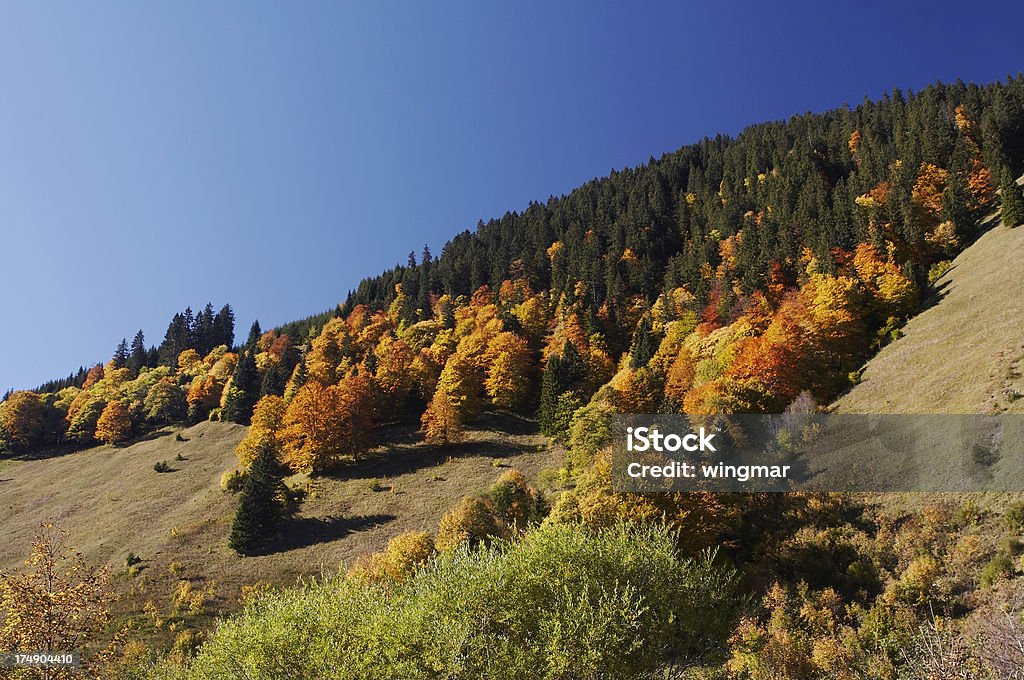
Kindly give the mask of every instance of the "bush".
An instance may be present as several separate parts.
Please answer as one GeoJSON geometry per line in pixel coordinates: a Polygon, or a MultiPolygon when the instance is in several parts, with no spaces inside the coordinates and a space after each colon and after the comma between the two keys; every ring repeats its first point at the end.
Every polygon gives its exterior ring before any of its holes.
{"type": "Polygon", "coordinates": [[[244,470],[236,469],[222,474],[220,481],[220,488],[225,492],[235,493],[241,490],[245,480],[246,474],[244,470]]]}
{"type": "Polygon", "coordinates": [[[437,549],[442,552],[452,551],[465,544],[471,546],[489,542],[492,537],[501,537],[503,533],[492,508],[480,498],[464,497],[460,503],[445,514],[440,521],[436,542],[437,549]]]}
{"type": "Polygon", "coordinates": [[[1003,520],[1011,530],[1019,534],[1024,532],[1024,501],[1017,501],[1008,508],[1004,514],[1003,520]]]}
{"type": "Polygon", "coordinates": [[[948,260],[933,263],[929,269],[927,277],[929,286],[934,286],[934,285],[938,279],[951,269],[952,265],[952,262],[948,260]]]}
{"type": "Polygon", "coordinates": [[[981,573],[979,583],[982,588],[989,588],[997,582],[1011,576],[1013,572],[1013,566],[1011,558],[1007,553],[999,552],[986,564],[981,573]]]}
{"type": "Polygon", "coordinates": [[[167,461],[160,461],[154,464],[153,468],[157,473],[161,473],[170,472],[171,469],[167,461]]]}
{"type": "Polygon", "coordinates": [[[634,678],[649,677],[669,660],[684,665],[710,649],[721,649],[734,620],[735,576],[714,566],[710,553],[694,560],[681,560],[674,551],[674,537],[665,528],[628,528],[617,526],[593,532],[577,526],[548,526],[532,531],[518,545],[502,542],[490,548],[457,551],[434,560],[410,579],[383,587],[344,577],[261,598],[241,614],[222,623],[184,674],[187,678],[254,677],[328,678],[373,677],[634,678]]]}
{"type": "Polygon", "coordinates": [[[172,657],[183,660],[193,656],[200,647],[203,640],[203,636],[201,632],[189,629],[181,632],[175,638],[171,652],[172,657]]]}

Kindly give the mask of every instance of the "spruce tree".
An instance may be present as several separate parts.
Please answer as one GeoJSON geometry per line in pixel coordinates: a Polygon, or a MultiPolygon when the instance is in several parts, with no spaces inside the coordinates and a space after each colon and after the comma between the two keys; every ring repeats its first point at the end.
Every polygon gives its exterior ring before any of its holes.
{"type": "Polygon", "coordinates": [[[132,342],[128,362],[128,366],[133,375],[137,375],[141,369],[147,365],[147,353],[143,331],[140,329],[135,335],[132,342]]]}
{"type": "Polygon", "coordinates": [[[645,315],[638,324],[633,336],[630,357],[630,368],[637,369],[646,366],[654,355],[658,347],[658,342],[653,330],[650,315],[645,315]]]}
{"type": "Polygon", "coordinates": [[[282,396],[290,376],[290,371],[286,371],[284,364],[282,362],[270,367],[266,372],[263,379],[260,392],[261,396],[282,396]]]}
{"type": "Polygon", "coordinates": [[[1001,200],[1001,219],[1004,225],[1013,226],[1024,224],[1024,196],[1021,189],[1014,180],[1012,175],[1008,169],[1004,168],[1001,174],[1000,196],[1001,200]]]}
{"type": "Polygon", "coordinates": [[[238,359],[225,402],[222,414],[223,419],[236,423],[248,425],[250,421],[255,404],[259,397],[261,387],[254,356],[254,348],[243,349],[238,359]]]}
{"type": "Polygon", "coordinates": [[[187,348],[189,330],[186,318],[179,313],[174,315],[169,325],[158,351],[160,365],[171,366],[176,366],[178,355],[187,348]]]}
{"type": "Polygon", "coordinates": [[[259,447],[244,481],[231,531],[229,537],[229,547],[242,555],[250,555],[268,542],[284,513],[282,500],[283,494],[283,483],[275,445],[271,442],[265,440],[259,447]]]}
{"type": "Polygon", "coordinates": [[[246,342],[246,346],[251,348],[255,346],[259,340],[262,334],[261,328],[257,319],[253,323],[250,329],[248,337],[246,342]]]}
{"type": "Polygon", "coordinates": [[[224,345],[230,348],[234,343],[234,314],[230,304],[225,304],[214,318],[213,325],[213,347],[224,345]]]}
{"type": "Polygon", "coordinates": [[[115,351],[112,357],[112,363],[115,368],[123,368],[128,365],[129,357],[129,351],[127,342],[125,338],[122,338],[115,351]]]}
{"type": "Polygon", "coordinates": [[[557,355],[552,355],[547,362],[542,377],[539,410],[540,431],[547,435],[551,435],[554,429],[556,412],[560,390],[559,379],[561,371],[561,358],[557,355]]]}

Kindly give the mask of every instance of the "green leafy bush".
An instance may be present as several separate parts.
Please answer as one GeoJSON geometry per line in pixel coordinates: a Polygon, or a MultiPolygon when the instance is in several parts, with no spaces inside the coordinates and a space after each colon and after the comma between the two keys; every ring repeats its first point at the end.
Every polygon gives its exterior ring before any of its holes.
{"type": "Polygon", "coordinates": [[[721,645],[733,622],[736,585],[734,574],[716,567],[710,553],[694,560],[681,560],[675,553],[673,536],[666,529],[613,527],[593,532],[580,527],[548,525],[529,533],[520,543],[501,542],[489,548],[463,549],[438,558],[406,580],[385,587],[343,577],[259,599],[239,615],[222,623],[182,675],[189,678],[249,677],[256,678],[301,677],[315,679],[395,677],[408,678],[632,678],[645,677],[668,661],[684,662],[721,645]]]}

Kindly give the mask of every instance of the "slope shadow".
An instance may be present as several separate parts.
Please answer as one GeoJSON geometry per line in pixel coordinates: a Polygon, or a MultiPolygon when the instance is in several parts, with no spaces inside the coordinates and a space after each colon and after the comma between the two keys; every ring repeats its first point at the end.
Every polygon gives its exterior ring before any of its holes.
{"type": "Polygon", "coordinates": [[[492,458],[506,458],[535,450],[532,446],[488,437],[489,433],[505,435],[532,435],[538,432],[537,424],[523,417],[505,412],[489,412],[473,424],[473,432],[487,438],[469,440],[457,443],[433,445],[422,443],[422,437],[413,425],[391,426],[381,432],[381,445],[360,457],[359,461],[340,463],[326,472],[326,476],[336,479],[365,479],[397,476],[440,464],[449,458],[484,456],[492,458]]]}
{"type": "MultiPolygon", "coordinates": [[[[90,448],[101,445],[96,443],[85,445],[73,443],[64,443],[58,445],[31,451],[20,451],[9,456],[10,459],[24,462],[58,458],[71,454],[83,452],[90,448]]],[[[160,429],[149,432],[127,441],[113,446],[117,449],[123,449],[139,443],[155,440],[171,435],[172,431],[164,429],[160,429]]]]}
{"type": "Polygon", "coordinates": [[[393,521],[397,516],[389,514],[375,514],[353,517],[334,516],[325,518],[309,517],[296,517],[285,521],[282,525],[278,536],[257,554],[266,555],[285,552],[341,539],[351,533],[368,529],[393,521]]]}

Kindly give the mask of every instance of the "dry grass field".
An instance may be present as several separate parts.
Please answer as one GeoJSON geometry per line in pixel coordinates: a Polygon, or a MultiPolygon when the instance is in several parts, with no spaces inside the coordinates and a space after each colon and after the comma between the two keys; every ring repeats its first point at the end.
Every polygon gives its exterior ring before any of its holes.
{"type": "Polygon", "coordinates": [[[14,459],[0,465],[0,570],[19,569],[39,522],[55,516],[90,563],[107,565],[124,597],[118,608],[125,612],[140,612],[149,601],[168,619],[173,619],[171,600],[184,580],[195,590],[211,594],[201,613],[207,619],[235,609],[241,586],[263,581],[278,586],[292,585],[299,578],[334,572],[364,553],[381,549],[389,538],[407,530],[435,530],[440,517],[464,495],[482,492],[507,468],[516,468],[533,480],[542,468],[560,465],[560,454],[548,447],[531,422],[506,414],[491,414],[468,433],[466,441],[453,447],[427,447],[411,425],[386,428],[380,433],[381,444],[358,463],[344,464],[333,474],[309,480],[301,476],[287,480],[291,486],[308,486],[309,492],[295,517],[287,521],[278,540],[261,556],[241,558],[226,547],[237,496],[220,490],[220,474],[235,467],[234,449],[247,429],[233,424],[205,422],[182,430],[165,430],[125,447],[100,446],[80,452],[35,459],[14,459]],[[125,559],[130,551],[143,560],[128,575],[125,559]],[[152,465],[166,460],[172,471],[158,474],[152,465]]]}
{"type": "Polygon", "coordinates": [[[853,413],[1024,413],[1024,231],[1023,227],[1011,228],[1000,225],[989,230],[954,260],[952,268],[937,281],[937,290],[924,310],[905,324],[904,337],[884,347],[866,366],[860,383],[835,403],[835,411],[853,413]]]}

